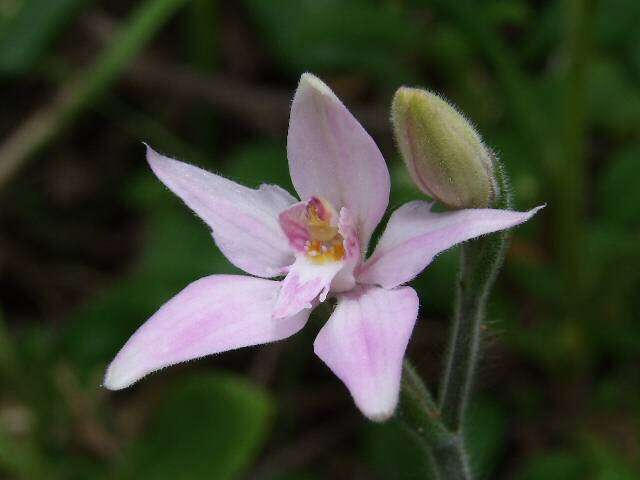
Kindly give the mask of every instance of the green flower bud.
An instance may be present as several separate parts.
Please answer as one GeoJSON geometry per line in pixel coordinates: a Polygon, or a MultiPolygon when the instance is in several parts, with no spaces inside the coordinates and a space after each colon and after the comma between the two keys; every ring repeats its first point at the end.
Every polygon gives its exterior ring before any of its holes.
{"type": "Polygon", "coordinates": [[[488,207],[497,195],[492,153],[483,143],[481,138],[467,119],[452,106],[440,97],[425,90],[403,87],[395,93],[392,105],[392,120],[395,136],[403,158],[413,180],[421,191],[448,206],[455,208],[479,208],[488,207]]]}

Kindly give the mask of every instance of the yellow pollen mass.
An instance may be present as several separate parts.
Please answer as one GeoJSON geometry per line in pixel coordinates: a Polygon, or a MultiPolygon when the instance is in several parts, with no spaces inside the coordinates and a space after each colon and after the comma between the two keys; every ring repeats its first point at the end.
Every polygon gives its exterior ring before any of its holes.
{"type": "Polygon", "coordinates": [[[313,263],[322,264],[331,261],[339,261],[343,259],[345,255],[345,250],[343,244],[343,238],[338,231],[337,227],[331,225],[330,218],[335,216],[335,214],[323,215],[329,218],[322,218],[315,204],[312,203],[307,206],[307,228],[311,239],[305,243],[305,252],[307,256],[313,263]]]}
{"type": "Polygon", "coordinates": [[[307,256],[313,263],[322,264],[332,261],[339,261],[343,259],[345,255],[345,250],[343,244],[343,237],[338,233],[331,241],[327,242],[315,240],[308,241],[305,245],[305,251],[307,256]]]}

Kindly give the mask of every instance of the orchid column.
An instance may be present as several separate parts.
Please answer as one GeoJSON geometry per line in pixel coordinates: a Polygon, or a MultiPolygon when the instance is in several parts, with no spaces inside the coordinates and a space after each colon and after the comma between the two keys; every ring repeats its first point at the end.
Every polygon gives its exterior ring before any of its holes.
{"type": "MultiPolygon", "coordinates": [[[[403,403],[405,423],[420,440],[424,441],[440,478],[448,480],[468,479],[472,478],[464,445],[463,421],[476,367],[486,300],[503,260],[508,232],[502,231],[470,240],[461,246],[460,272],[457,288],[454,317],[443,378],[438,403],[434,401],[410,365],[405,366],[403,403]]],[[[496,158],[467,120],[442,98],[427,91],[403,87],[396,92],[392,107],[392,118],[395,136],[403,158],[413,180],[420,190],[442,204],[454,210],[485,208],[510,209],[511,198],[506,177],[496,158]]]]}

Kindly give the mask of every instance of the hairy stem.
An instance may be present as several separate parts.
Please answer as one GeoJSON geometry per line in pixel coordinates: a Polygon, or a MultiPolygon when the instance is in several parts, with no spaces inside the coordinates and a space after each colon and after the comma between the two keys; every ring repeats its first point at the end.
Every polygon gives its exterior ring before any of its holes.
{"type": "Polygon", "coordinates": [[[459,435],[451,435],[450,442],[432,447],[431,452],[435,472],[439,480],[471,480],[472,478],[468,457],[463,446],[463,438],[459,435]]]}
{"type": "Polygon", "coordinates": [[[398,413],[402,424],[423,449],[436,478],[440,480],[470,480],[471,478],[468,459],[460,436],[449,431],[443,423],[439,408],[417,373],[410,363],[406,361],[404,367],[400,406],[398,413]]]}
{"type": "MultiPolygon", "coordinates": [[[[487,298],[504,258],[504,254],[508,236],[507,232],[498,232],[468,242],[462,246],[460,271],[455,306],[454,322],[452,326],[445,372],[442,383],[440,401],[443,423],[453,432],[460,433],[477,363],[486,303],[487,298]]],[[[496,178],[499,189],[494,206],[498,208],[511,208],[511,198],[504,172],[495,160],[496,178]]]]}

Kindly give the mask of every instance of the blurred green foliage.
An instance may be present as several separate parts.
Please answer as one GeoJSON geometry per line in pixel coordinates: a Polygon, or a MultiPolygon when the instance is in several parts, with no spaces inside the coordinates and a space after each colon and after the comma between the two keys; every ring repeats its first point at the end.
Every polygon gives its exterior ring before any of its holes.
{"type": "MultiPolygon", "coordinates": [[[[249,350],[168,370],[123,393],[109,394],[99,387],[105,366],[132,332],[168,298],[202,275],[237,271],[216,251],[208,230],[144,168],[142,140],[250,186],[273,182],[293,191],[287,172],[285,139],[260,126],[282,119],[238,119],[237,110],[258,112],[204,96],[195,102],[177,88],[160,91],[132,81],[130,66],[158,59],[210,79],[228,78],[259,91],[292,92],[300,72],[310,70],[328,80],[351,108],[382,104],[378,114],[362,118],[366,128],[386,114],[393,90],[402,84],[421,85],[443,93],[469,115],[506,165],[519,208],[549,203],[538,219],[516,230],[505,268],[489,306],[486,363],[479,372],[479,397],[469,417],[469,449],[478,478],[625,480],[640,477],[640,296],[640,87],[640,3],[636,0],[471,1],[259,0],[164,0],[97,2],[77,0],[6,0],[0,3],[1,150],[30,111],[47,120],[12,156],[21,165],[33,160],[0,191],[0,478],[152,478],[245,479],[253,470],[275,480],[427,478],[428,465],[420,450],[397,424],[371,425],[361,420],[340,384],[312,359],[313,328],[293,339],[267,389],[239,373],[255,353],[249,350]],[[61,207],[52,200],[57,183],[82,184],[64,159],[94,170],[88,196],[61,207]],[[55,291],[56,281],[85,264],[99,273],[84,294],[65,296],[55,291]],[[329,447],[297,440],[306,428],[336,424],[347,431],[329,447]],[[126,253],[101,263],[86,253],[102,234],[127,246],[126,253]],[[103,31],[92,15],[121,19],[115,38],[87,41],[88,32],[103,31]],[[81,60],[89,65],[61,80],[51,65],[78,66],[81,60]],[[63,264],[53,275],[39,280],[51,257],[63,264]],[[24,307],[39,295],[57,308],[24,307]],[[136,224],[132,232],[111,221],[114,216],[136,224]],[[61,104],[48,102],[59,91],[69,93],[61,104]],[[269,459],[306,458],[309,449],[318,455],[304,462],[269,459]],[[324,398],[322,388],[329,383],[333,393],[324,398]],[[84,227],[103,226],[83,236],[84,227]]],[[[411,353],[433,386],[450,314],[457,262],[456,250],[441,255],[413,284],[420,294],[422,311],[411,353]]],[[[419,197],[395,152],[388,129],[373,131],[388,160],[393,179],[391,208],[419,197]]]]}
{"type": "Polygon", "coordinates": [[[0,73],[4,75],[12,75],[23,74],[36,65],[46,53],[52,42],[60,32],[89,1],[85,0],[34,0],[30,1],[10,0],[3,3],[4,8],[0,13],[0,73]]]}
{"type": "Polygon", "coordinates": [[[290,75],[297,76],[302,71],[362,71],[394,85],[403,82],[415,81],[416,77],[409,65],[411,51],[417,43],[419,31],[416,25],[410,22],[406,11],[388,2],[372,2],[364,0],[343,1],[337,0],[277,0],[270,2],[248,0],[247,4],[257,25],[276,56],[290,75]]]}

